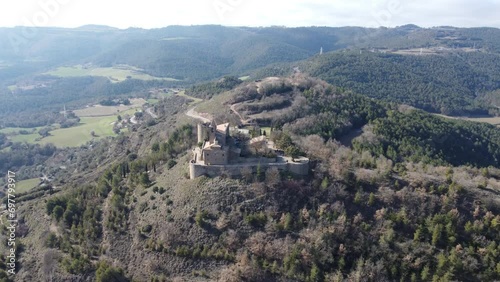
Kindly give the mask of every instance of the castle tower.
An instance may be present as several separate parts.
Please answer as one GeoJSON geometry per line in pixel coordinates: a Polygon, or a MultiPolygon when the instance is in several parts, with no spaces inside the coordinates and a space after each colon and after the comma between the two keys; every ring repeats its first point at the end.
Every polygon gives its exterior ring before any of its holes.
{"type": "Polygon", "coordinates": [[[203,124],[198,124],[197,127],[198,143],[202,142],[202,143],[204,142],[206,138],[205,136],[206,130],[203,124]]]}

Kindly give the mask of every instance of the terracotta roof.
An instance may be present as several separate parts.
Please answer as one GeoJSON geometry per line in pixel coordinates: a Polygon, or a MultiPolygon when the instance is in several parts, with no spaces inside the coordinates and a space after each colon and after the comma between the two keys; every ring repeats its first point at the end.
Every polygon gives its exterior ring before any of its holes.
{"type": "Polygon", "coordinates": [[[223,124],[217,125],[217,131],[219,131],[225,133],[229,127],[229,123],[227,123],[223,124]]]}

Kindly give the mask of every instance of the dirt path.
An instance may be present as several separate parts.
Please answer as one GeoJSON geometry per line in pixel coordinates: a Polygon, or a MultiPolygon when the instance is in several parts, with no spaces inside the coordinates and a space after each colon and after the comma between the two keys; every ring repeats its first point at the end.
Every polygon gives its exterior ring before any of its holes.
{"type": "MultiPolygon", "coordinates": [[[[186,112],[186,115],[195,119],[201,120],[202,122],[206,123],[210,123],[211,121],[212,120],[208,118],[203,116],[199,113],[195,111],[196,107],[194,107],[190,109],[186,112]]],[[[203,115],[207,115],[209,114],[205,114],[203,115]]]]}
{"type": "Polygon", "coordinates": [[[242,103],[237,103],[230,106],[231,111],[235,113],[239,118],[242,123],[244,123],[243,117],[241,115],[236,109],[237,106],[241,104],[242,103]]]}
{"type": "Polygon", "coordinates": [[[146,111],[146,113],[150,115],[152,118],[157,119],[158,117],[159,116],[155,114],[152,110],[154,108],[147,108],[146,111]]]}
{"type": "Polygon", "coordinates": [[[230,106],[230,110],[238,116],[242,125],[248,125],[252,124],[252,118],[249,118],[245,120],[241,114],[236,110],[236,107],[243,103],[237,103],[230,106]]]}

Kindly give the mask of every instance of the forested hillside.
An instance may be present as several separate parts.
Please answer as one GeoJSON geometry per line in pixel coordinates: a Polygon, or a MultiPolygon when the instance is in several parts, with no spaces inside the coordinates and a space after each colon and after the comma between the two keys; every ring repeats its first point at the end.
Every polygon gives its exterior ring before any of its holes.
{"type": "Polygon", "coordinates": [[[408,104],[432,112],[436,112],[451,115],[464,115],[487,114],[491,105],[483,104],[477,99],[480,93],[486,93],[500,88],[500,78],[498,74],[500,70],[500,56],[494,54],[472,53],[460,53],[444,55],[416,56],[409,56],[390,54],[378,54],[367,52],[361,54],[357,52],[338,52],[316,57],[302,64],[300,69],[313,76],[321,78],[335,85],[349,89],[372,98],[408,104]]]}
{"type": "Polygon", "coordinates": [[[174,279],[193,281],[341,281],[345,280],[370,281],[402,280],[407,281],[493,281],[500,278],[499,248],[500,220],[500,172],[498,168],[498,129],[467,122],[445,120],[421,111],[371,99],[299,74],[292,77],[241,83],[233,90],[213,99],[227,99],[212,111],[222,113],[235,103],[243,103],[244,115],[254,116],[278,110],[281,114],[270,119],[265,116],[259,122],[271,122],[273,130],[269,134],[279,148],[293,147],[297,155],[306,155],[311,161],[311,173],[304,178],[274,169],[260,170],[232,179],[222,171],[219,177],[190,180],[186,177],[190,148],[196,144],[194,123],[185,124],[186,101],[177,95],[158,104],[167,114],[159,119],[158,124],[140,126],[129,135],[95,145],[92,150],[66,153],[78,157],[79,162],[70,166],[79,174],[58,182],[60,189],[41,188],[19,198],[23,249],[19,256],[24,259],[18,275],[26,280],[43,277],[59,281],[73,279],[135,281],[167,281],[174,279]],[[359,129],[362,134],[353,140],[353,147],[343,146],[336,141],[359,129]],[[279,103],[279,97],[285,97],[290,103],[279,103]],[[450,134],[454,144],[445,139],[450,134]],[[279,105],[276,109],[265,105],[279,105]]]}
{"type": "Polygon", "coordinates": [[[262,123],[271,125],[275,128],[282,128],[299,135],[319,135],[326,141],[330,139],[340,140],[344,137],[356,131],[365,131],[358,139],[354,139],[354,147],[358,152],[367,151],[375,155],[384,155],[395,163],[408,161],[439,165],[469,165],[477,167],[497,166],[500,161],[500,130],[492,125],[467,121],[445,119],[422,111],[372,99],[320,81],[298,74],[292,78],[276,80],[264,80],[258,93],[254,82],[236,89],[230,101],[234,103],[243,103],[246,107],[240,107],[241,113],[262,123]],[[274,106],[280,99],[276,96],[283,96],[288,103],[286,108],[274,106]],[[251,107],[254,103],[260,107],[251,107]]]}

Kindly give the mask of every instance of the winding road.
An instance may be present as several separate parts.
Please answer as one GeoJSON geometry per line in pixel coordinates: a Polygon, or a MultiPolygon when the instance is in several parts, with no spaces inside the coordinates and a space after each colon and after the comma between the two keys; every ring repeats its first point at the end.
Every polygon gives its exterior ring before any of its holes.
{"type": "Polygon", "coordinates": [[[156,119],[158,118],[158,114],[157,116],[152,110],[154,109],[151,107],[146,109],[146,113],[150,115],[152,118],[156,119]]]}
{"type": "Polygon", "coordinates": [[[195,119],[201,120],[202,122],[206,123],[210,123],[211,121],[211,120],[207,118],[202,116],[197,112],[195,111],[196,107],[194,107],[190,109],[186,112],[186,115],[195,119]]]}

